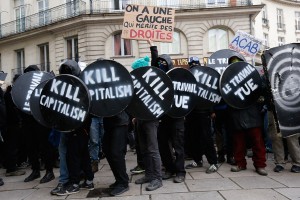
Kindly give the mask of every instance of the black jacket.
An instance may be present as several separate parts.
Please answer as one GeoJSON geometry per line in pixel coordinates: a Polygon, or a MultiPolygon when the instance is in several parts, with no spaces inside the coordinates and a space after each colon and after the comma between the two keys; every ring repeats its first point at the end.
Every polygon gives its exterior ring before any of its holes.
{"type": "Polygon", "coordinates": [[[157,46],[152,46],[150,47],[151,55],[151,66],[154,66],[160,68],[160,66],[159,66],[157,61],[159,60],[157,59],[161,59],[166,61],[167,63],[167,68],[165,69],[161,69],[165,72],[169,71],[170,69],[174,68],[173,65],[172,60],[170,56],[166,54],[161,54],[163,55],[158,56],[158,53],[157,46]]]}
{"type": "Polygon", "coordinates": [[[262,121],[263,123],[261,112],[261,105],[260,105],[257,103],[256,103],[245,109],[236,109],[232,108],[230,109],[233,121],[234,130],[242,130],[251,128],[262,127],[262,121]]]}

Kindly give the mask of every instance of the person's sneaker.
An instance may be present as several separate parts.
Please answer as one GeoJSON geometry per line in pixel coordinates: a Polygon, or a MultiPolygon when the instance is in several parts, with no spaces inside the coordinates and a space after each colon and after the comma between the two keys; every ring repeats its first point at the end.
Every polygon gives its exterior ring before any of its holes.
{"type": "Polygon", "coordinates": [[[199,167],[203,167],[203,163],[204,162],[200,161],[197,163],[194,161],[184,167],[187,169],[190,169],[199,167]]]}
{"type": "Polygon", "coordinates": [[[25,171],[17,170],[15,171],[6,173],[5,175],[6,177],[13,176],[20,176],[25,174],[26,172],[25,171]]]}
{"type": "Polygon", "coordinates": [[[92,161],[91,165],[92,169],[92,172],[95,173],[99,170],[98,166],[98,162],[99,161],[96,160],[92,161]]]}
{"type": "Polygon", "coordinates": [[[282,172],[284,169],[284,167],[280,165],[276,165],[274,169],[272,170],[275,172],[282,172]]]}
{"type": "Polygon", "coordinates": [[[52,190],[51,190],[50,194],[52,195],[56,195],[61,189],[62,191],[63,185],[63,183],[58,183],[58,185],[52,190]]]}
{"type": "Polygon", "coordinates": [[[90,190],[94,190],[94,186],[93,182],[89,184],[88,185],[86,181],[83,182],[83,183],[79,185],[80,189],[84,189],[92,191],[90,190]]]}
{"type": "Polygon", "coordinates": [[[79,192],[79,185],[71,184],[69,186],[68,184],[65,188],[64,186],[60,191],[58,191],[56,195],[61,196],[67,195],[74,194],[79,192]]]}
{"type": "Polygon", "coordinates": [[[173,175],[174,174],[168,171],[167,171],[162,175],[162,179],[165,180],[170,179],[173,175]]]}
{"type": "Polygon", "coordinates": [[[213,164],[211,165],[210,165],[208,169],[206,171],[207,174],[210,174],[218,171],[218,165],[217,164],[213,164]]]}
{"type": "Polygon", "coordinates": [[[136,180],[135,183],[136,184],[140,184],[149,183],[150,182],[150,178],[149,180],[148,178],[144,176],[144,177],[141,178],[136,180]]]}
{"type": "Polygon", "coordinates": [[[157,189],[161,187],[162,187],[162,181],[157,179],[154,179],[156,180],[152,180],[146,187],[147,192],[148,191],[152,191],[157,189]]]}
{"type": "Polygon", "coordinates": [[[123,186],[117,185],[110,191],[110,195],[112,196],[116,196],[121,194],[124,193],[129,190],[129,186],[123,186]]]}
{"type": "Polygon", "coordinates": [[[236,166],[235,166],[231,168],[231,172],[239,172],[243,170],[246,170],[246,167],[236,166]]]}
{"type": "Polygon", "coordinates": [[[267,170],[266,172],[265,168],[256,168],[256,171],[259,175],[266,176],[268,175],[267,170]]]}
{"type": "Polygon", "coordinates": [[[177,175],[174,179],[173,182],[176,183],[181,183],[185,181],[185,176],[181,175],[177,175]]]}
{"type": "Polygon", "coordinates": [[[300,172],[300,166],[293,165],[291,169],[291,172],[298,173],[300,172]]]}
{"type": "Polygon", "coordinates": [[[129,171],[134,174],[139,174],[145,172],[145,169],[141,168],[143,167],[137,166],[129,171]]]}

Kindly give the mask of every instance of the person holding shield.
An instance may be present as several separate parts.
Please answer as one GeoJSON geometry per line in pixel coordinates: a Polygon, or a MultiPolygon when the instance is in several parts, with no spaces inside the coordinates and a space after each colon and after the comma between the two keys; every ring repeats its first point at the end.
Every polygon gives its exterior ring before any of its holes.
{"type": "MultiPolygon", "coordinates": [[[[135,184],[139,184],[150,183],[146,187],[146,191],[152,191],[162,187],[161,161],[158,144],[157,137],[157,131],[159,123],[157,119],[153,120],[144,120],[136,119],[137,123],[136,122],[136,127],[142,158],[143,156],[143,162],[145,166],[145,176],[135,181],[135,184]]],[[[149,66],[149,58],[148,56],[144,58],[138,59],[132,64],[132,68],[135,69],[141,67],[145,67],[149,66]]],[[[153,53],[157,54],[157,47],[150,44],[151,56],[153,53]]],[[[151,65],[155,66],[154,60],[152,60],[151,65]]]]}
{"type": "MultiPolygon", "coordinates": [[[[40,177],[40,169],[39,154],[40,150],[44,156],[46,172],[44,176],[40,181],[40,183],[46,183],[54,179],[55,177],[53,172],[53,168],[55,160],[54,154],[55,150],[48,140],[50,132],[50,129],[44,126],[39,123],[30,115],[23,113],[22,121],[23,119],[23,127],[28,140],[27,141],[28,154],[29,160],[32,166],[32,171],[30,175],[26,178],[25,178],[24,182],[29,182],[34,180],[40,177]]],[[[30,65],[24,69],[24,73],[32,71],[41,71],[36,65],[30,65]]]]}
{"type": "MultiPolygon", "coordinates": [[[[246,108],[238,109],[231,107],[230,108],[231,115],[233,120],[233,146],[234,158],[236,162],[236,166],[232,167],[231,170],[233,172],[239,172],[246,169],[247,162],[246,161],[245,156],[247,149],[247,141],[249,138],[253,154],[252,160],[257,173],[264,176],[269,175],[265,169],[266,165],[266,151],[262,131],[263,122],[261,114],[262,106],[257,102],[253,102],[255,103],[246,108]]],[[[230,57],[228,63],[231,64],[237,62],[244,61],[236,56],[230,57]]]]}

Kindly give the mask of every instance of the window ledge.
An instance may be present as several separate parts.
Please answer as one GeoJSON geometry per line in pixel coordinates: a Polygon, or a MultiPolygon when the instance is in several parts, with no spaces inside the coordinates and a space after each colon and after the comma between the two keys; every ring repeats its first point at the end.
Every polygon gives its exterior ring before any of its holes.
{"type": "Polygon", "coordinates": [[[110,57],[110,59],[114,59],[125,58],[135,58],[135,56],[131,55],[126,55],[124,56],[114,56],[110,57]]]}
{"type": "MultiPolygon", "coordinates": [[[[171,53],[173,54],[168,54],[166,55],[173,56],[181,56],[185,54],[181,53],[171,53]]],[[[166,54],[164,53],[160,53],[159,55],[166,54]]]]}
{"type": "Polygon", "coordinates": [[[294,32],[299,33],[300,33],[300,30],[297,30],[294,32]]]}

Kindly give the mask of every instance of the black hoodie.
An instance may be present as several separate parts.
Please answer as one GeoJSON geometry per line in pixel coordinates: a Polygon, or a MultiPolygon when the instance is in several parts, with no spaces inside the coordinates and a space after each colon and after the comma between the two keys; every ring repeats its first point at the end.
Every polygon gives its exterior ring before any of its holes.
{"type": "Polygon", "coordinates": [[[157,46],[152,46],[150,47],[151,55],[151,66],[153,66],[157,67],[161,69],[159,65],[157,61],[160,59],[165,60],[167,63],[167,67],[161,70],[163,70],[165,72],[169,71],[170,69],[174,68],[173,65],[172,60],[170,56],[166,54],[161,54],[163,55],[158,56],[157,46]]]}

